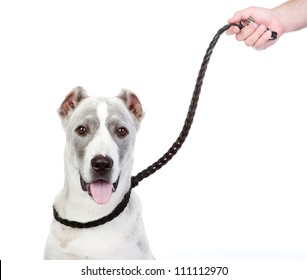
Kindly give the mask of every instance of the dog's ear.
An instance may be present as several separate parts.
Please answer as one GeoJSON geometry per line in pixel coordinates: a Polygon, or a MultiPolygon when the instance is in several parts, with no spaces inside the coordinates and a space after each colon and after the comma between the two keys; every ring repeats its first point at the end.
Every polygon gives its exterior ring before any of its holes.
{"type": "Polygon", "coordinates": [[[123,89],[119,95],[117,96],[122,99],[126,105],[128,109],[135,117],[139,122],[143,119],[144,115],[144,114],[141,103],[140,102],[137,96],[132,92],[126,89],[123,89]]]}
{"type": "Polygon", "coordinates": [[[66,118],[73,110],[77,107],[81,100],[87,97],[86,91],[81,87],[76,87],[68,94],[62,103],[58,111],[59,114],[62,119],[66,118]]]}

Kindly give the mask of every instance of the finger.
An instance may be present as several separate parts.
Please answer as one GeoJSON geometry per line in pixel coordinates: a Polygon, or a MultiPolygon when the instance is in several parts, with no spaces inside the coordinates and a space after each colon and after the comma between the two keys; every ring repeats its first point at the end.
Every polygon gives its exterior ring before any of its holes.
{"type": "Polygon", "coordinates": [[[241,33],[240,31],[236,36],[236,39],[239,41],[243,41],[245,40],[253,34],[258,27],[259,26],[255,23],[253,23],[241,29],[241,33]]]}
{"type": "MultiPolygon", "coordinates": [[[[262,34],[262,35],[253,46],[256,50],[264,50],[267,46],[268,48],[268,46],[267,42],[268,44],[270,37],[271,39],[271,32],[272,31],[268,30],[267,31],[262,34]]],[[[273,40],[271,44],[274,43],[273,40]]]]}
{"type": "Polygon", "coordinates": [[[227,35],[232,35],[236,34],[240,32],[240,28],[236,26],[233,26],[229,28],[228,29],[226,32],[227,35]]]}
{"type": "Polygon", "coordinates": [[[267,30],[266,26],[265,26],[261,24],[255,30],[249,37],[245,39],[245,44],[250,47],[255,45],[256,43],[262,36],[266,31],[267,30]]]}

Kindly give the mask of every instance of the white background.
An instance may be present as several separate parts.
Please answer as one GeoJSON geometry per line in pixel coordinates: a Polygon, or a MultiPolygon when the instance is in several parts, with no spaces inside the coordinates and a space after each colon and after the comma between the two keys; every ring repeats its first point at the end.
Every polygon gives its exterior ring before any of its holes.
{"type": "MultiPolygon", "coordinates": [[[[42,259],[44,247],[52,217],[52,205],[54,197],[63,185],[63,164],[64,136],[56,110],[67,93],[75,86],[82,85],[90,95],[114,96],[124,87],[134,90],[142,102],[146,115],[138,136],[135,154],[134,175],[151,164],[166,152],[180,132],[190,100],[198,70],[207,46],[218,29],[226,23],[236,10],[252,5],[275,7],[281,1],[133,1],[12,1],[0,2],[0,77],[1,99],[0,106],[1,134],[0,259],[42,259]]],[[[136,190],[142,200],[144,223],[153,252],[158,260],[183,259],[297,259],[307,259],[306,187],[307,150],[306,35],[304,30],[283,36],[273,48],[260,52],[246,47],[231,37],[224,35],[215,49],[205,79],[197,113],[191,132],[182,149],[168,165],[141,183],[136,190]]]]}

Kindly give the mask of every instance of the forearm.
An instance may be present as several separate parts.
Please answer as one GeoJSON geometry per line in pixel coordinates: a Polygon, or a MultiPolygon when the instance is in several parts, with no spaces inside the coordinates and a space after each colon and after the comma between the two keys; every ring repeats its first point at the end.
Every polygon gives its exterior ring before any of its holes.
{"type": "Polygon", "coordinates": [[[307,0],[289,0],[289,1],[273,9],[274,13],[276,14],[280,21],[283,27],[283,32],[290,32],[298,30],[307,27],[307,0]]]}

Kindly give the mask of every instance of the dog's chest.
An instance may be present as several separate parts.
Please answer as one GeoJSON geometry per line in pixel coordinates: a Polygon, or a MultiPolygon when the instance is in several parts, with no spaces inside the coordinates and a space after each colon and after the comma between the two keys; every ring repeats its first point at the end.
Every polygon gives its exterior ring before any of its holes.
{"type": "Polygon", "coordinates": [[[126,258],[132,252],[139,250],[139,249],[136,243],[133,239],[126,236],[113,231],[97,229],[80,229],[75,233],[73,238],[62,236],[62,240],[61,243],[64,244],[63,241],[69,240],[62,249],[63,251],[67,251],[70,255],[74,255],[78,257],[78,259],[116,259],[126,258]]]}
{"type": "Polygon", "coordinates": [[[52,232],[53,240],[58,248],[58,252],[62,255],[58,258],[71,259],[141,259],[148,258],[149,250],[147,240],[142,228],[142,223],[137,220],[133,223],[119,222],[123,219],[118,220],[105,225],[87,229],[81,229],[71,228],[55,223],[52,232]]]}

